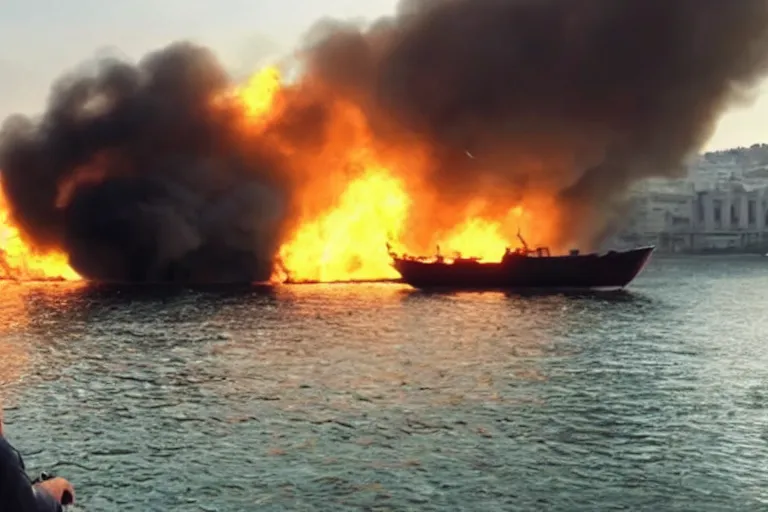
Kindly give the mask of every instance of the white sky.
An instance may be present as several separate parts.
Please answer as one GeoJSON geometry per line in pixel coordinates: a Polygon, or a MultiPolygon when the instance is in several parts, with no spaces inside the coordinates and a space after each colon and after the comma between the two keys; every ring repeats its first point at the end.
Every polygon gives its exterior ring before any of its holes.
{"type": "MultiPolygon", "coordinates": [[[[185,39],[204,44],[214,49],[226,65],[234,69],[254,67],[263,56],[287,53],[310,25],[320,17],[371,19],[394,11],[396,0],[0,0],[0,120],[14,112],[37,113],[43,109],[50,84],[63,72],[106,49],[119,49],[120,53],[135,59],[174,40],[185,39]]],[[[752,106],[733,110],[723,117],[706,149],[717,149],[768,141],[768,87],[752,106]]]]}

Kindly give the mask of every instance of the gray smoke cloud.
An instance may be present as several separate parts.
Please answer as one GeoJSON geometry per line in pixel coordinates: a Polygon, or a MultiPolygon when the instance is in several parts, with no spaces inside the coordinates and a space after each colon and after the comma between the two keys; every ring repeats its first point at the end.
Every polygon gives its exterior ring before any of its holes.
{"type": "MultiPolygon", "coordinates": [[[[301,168],[285,154],[277,154],[257,136],[243,136],[230,112],[209,109],[210,97],[230,86],[228,78],[209,50],[178,43],[148,56],[136,66],[108,60],[61,80],[54,88],[43,119],[10,118],[0,134],[0,163],[5,191],[16,219],[36,246],[65,248],[77,270],[91,279],[141,281],[166,280],[186,281],[259,280],[268,277],[279,245],[291,223],[298,177],[310,180],[327,172],[308,157],[321,147],[335,97],[359,105],[378,139],[392,145],[416,138],[430,150],[431,164],[424,177],[444,205],[460,207],[480,195],[491,199],[489,208],[509,208],[528,193],[553,197],[566,219],[552,243],[596,246],[621,218],[623,199],[630,185],[649,176],[679,176],[687,158],[703,146],[723,109],[749,92],[768,70],[768,0],[403,0],[396,14],[366,27],[325,19],[310,30],[299,53],[305,73],[289,97],[282,117],[269,129],[301,153],[301,168]]],[[[435,227],[435,221],[421,222],[418,211],[410,220],[415,234],[421,226],[435,227]]],[[[444,217],[447,226],[460,219],[444,217]]]]}

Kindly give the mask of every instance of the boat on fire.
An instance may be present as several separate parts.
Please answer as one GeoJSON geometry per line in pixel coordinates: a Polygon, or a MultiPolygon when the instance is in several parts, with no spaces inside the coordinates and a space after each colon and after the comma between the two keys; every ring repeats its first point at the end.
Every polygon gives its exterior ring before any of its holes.
{"type": "Polygon", "coordinates": [[[522,247],[514,250],[507,249],[500,262],[485,262],[477,258],[463,258],[459,256],[450,260],[442,256],[438,247],[437,255],[433,258],[417,257],[396,254],[387,246],[394,266],[404,282],[416,288],[471,289],[478,290],[489,289],[610,290],[621,289],[630,284],[645,267],[655,247],[648,246],[627,250],[582,254],[575,250],[566,255],[551,255],[548,247],[529,248],[518,232],[522,247]]]}

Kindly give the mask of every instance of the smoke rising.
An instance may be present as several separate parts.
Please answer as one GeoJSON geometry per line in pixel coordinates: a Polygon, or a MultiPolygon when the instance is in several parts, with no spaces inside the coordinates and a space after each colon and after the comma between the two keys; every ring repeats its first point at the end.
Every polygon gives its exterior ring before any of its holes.
{"type": "Polygon", "coordinates": [[[49,106],[41,120],[16,118],[6,121],[0,144],[0,166],[3,170],[3,184],[17,220],[34,243],[41,247],[62,247],[69,253],[72,265],[84,276],[102,281],[251,281],[268,279],[278,245],[286,192],[280,181],[278,167],[256,143],[239,135],[226,111],[210,108],[212,98],[230,85],[227,77],[210,51],[187,44],[175,44],[147,57],[136,66],[112,60],[98,62],[88,73],[65,77],[54,86],[49,106]]]}
{"type": "MultiPolygon", "coordinates": [[[[768,71],[768,0],[403,0],[396,14],[365,27],[324,19],[309,31],[299,53],[305,73],[273,128],[299,152],[312,153],[325,146],[331,105],[338,97],[359,107],[377,139],[393,146],[404,140],[418,140],[430,156],[428,168],[419,171],[446,209],[459,211],[477,197],[488,197],[489,213],[513,206],[521,197],[551,197],[563,219],[552,245],[594,247],[620,222],[624,197],[631,184],[650,176],[679,176],[685,168],[685,160],[707,141],[722,110],[749,92],[768,71]]],[[[230,112],[209,109],[210,98],[230,86],[229,78],[208,50],[186,44],[176,44],[148,56],[136,66],[111,60],[99,62],[92,70],[65,77],[54,86],[46,114],[39,121],[18,117],[7,120],[0,136],[0,169],[15,218],[36,246],[66,248],[74,267],[86,277],[103,280],[176,280],[187,281],[258,280],[268,277],[277,249],[292,221],[300,178],[309,181],[328,171],[305,154],[292,159],[271,150],[265,138],[242,136],[230,112]]],[[[418,209],[410,220],[417,236],[423,223],[418,209]]]]}
{"type": "Polygon", "coordinates": [[[501,189],[509,196],[540,191],[557,198],[568,213],[569,230],[561,230],[561,242],[594,246],[606,235],[630,183],[651,176],[678,176],[685,170],[685,159],[706,143],[722,110],[752,88],[765,74],[768,61],[768,3],[764,0],[713,1],[689,0],[403,0],[396,17],[379,23],[365,33],[324,23],[329,35],[310,52],[314,71],[341,90],[350,89],[366,104],[426,139],[437,156],[430,179],[442,196],[454,201],[501,189]],[[466,148],[478,157],[474,161],[465,157],[466,148]]]}

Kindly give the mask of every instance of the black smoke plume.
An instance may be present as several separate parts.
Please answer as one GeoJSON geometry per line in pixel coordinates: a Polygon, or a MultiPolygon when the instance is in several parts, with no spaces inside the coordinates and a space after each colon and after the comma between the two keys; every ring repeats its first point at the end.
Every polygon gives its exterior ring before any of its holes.
{"type": "Polygon", "coordinates": [[[6,121],[0,142],[0,167],[3,171],[3,186],[17,221],[36,246],[65,248],[75,269],[89,278],[102,281],[183,281],[206,282],[265,280],[269,277],[283,219],[287,190],[279,178],[279,166],[251,140],[241,136],[227,110],[211,108],[212,100],[230,87],[227,76],[209,51],[189,44],[176,44],[148,56],[136,66],[105,60],[88,71],[64,78],[55,86],[45,115],[39,121],[18,117],[6,121]]]}
{"type": "MultiPolygon", "coordinates": [[[[390,143],[416,139],[428,148],[433,161],[425,176],[442,202],[457,209],[479,195],[491,199],[489,208],[509,208],[528,195],[553,197],[564,220],[556,243],[595,246],[610,232],[630,185],[649,176],[680,176],[687,158],[702,147],[724,109],[747,94],[764,75],[768,66],[768,0],[403,0],[396,15],[365,27],[324,20],[310,31],[299,55],[305,72],[296,89],[311,83],[316,97],[286,108],[289,118],[277,123],[300,149],[321,147],[329,102],[316,91],[360,105],[377,137],[390,143]]],[[[209,98],[228,87],[228,78],[209,51],[179,43],[149,56],[137,66],[108,61],[87,72],[64,78],[54,89],[46,114],[39,120],[9,118],[0,137],[0,161],[4,188],[17,221],[37,246],[64,247],[76,269],[89,278],[104,280],[257,280],[267,277],[290,216],[296,173],[295,164],[268,151],[267,144],[241,136],[228,113],[209,109],[209,98]]],[[[304,155],[300,176],[324,174],[304,155]]],[[[414,226],[435,224],[420,221],[418,214],[410,220],[414,226]]]]}
{"type": "Polygon", "coordinates": [[[476,195],[499,195],[495,203],[507,208],[520,196],[541,191],[559,200],[569,227],[560,232],[560,242],[594,246],[606,236],[630,184],[650,176],[679,176],[686,171],[685,159],[698,151],[712,133],[718,117],[731,102],[741,99],[764,75],[768,66],[768,1],[757,0],[403,0],[395,18],[386,19],[365,30],[324,21],[313,30],[309,50],[312,71],[359,100],[370,110],[396,118],[397,124],[422,137],[433,149],[436,160],[430,179],[445,200],[458,204],[476,195]],[[476,159],[466,158],[467,149],[476,159]]]}

